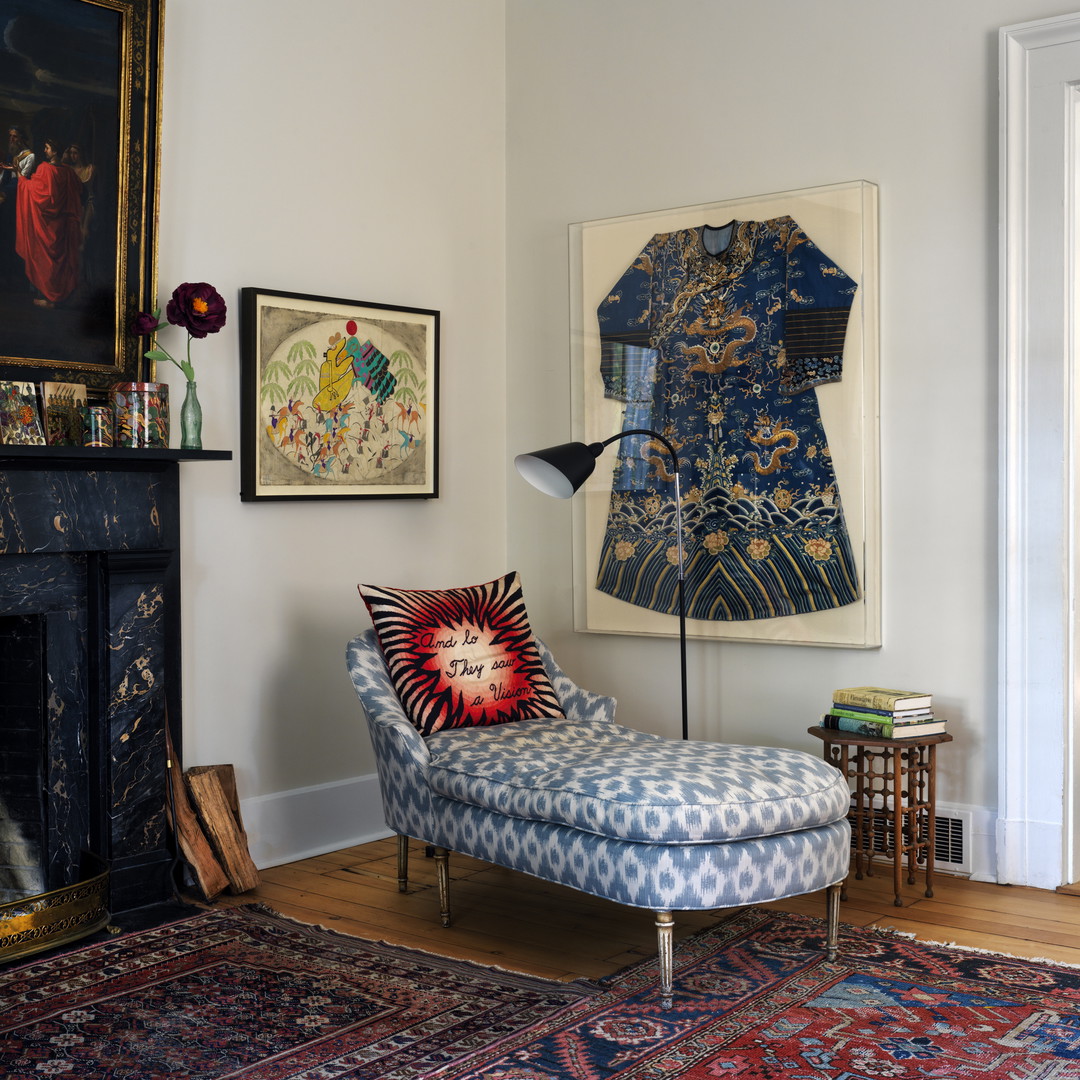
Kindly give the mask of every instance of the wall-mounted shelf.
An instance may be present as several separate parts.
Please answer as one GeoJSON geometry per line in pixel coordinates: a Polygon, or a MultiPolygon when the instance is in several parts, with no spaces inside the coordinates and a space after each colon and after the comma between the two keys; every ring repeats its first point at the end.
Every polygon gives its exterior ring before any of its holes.
{"type": "Polygon", "coordinates": [[[227,460],[232,458],[232,450],[192,450],[164,448],[140,449],[114,447],[84,447],[13,445],[0,445],[0,461],[31,461],[45,466],[66,461],[77,462],[83,467],[88,462],[108,463],[112,466],[124,466],[141,463],[160,464],[169,462],[192,461],[227,460]]]}

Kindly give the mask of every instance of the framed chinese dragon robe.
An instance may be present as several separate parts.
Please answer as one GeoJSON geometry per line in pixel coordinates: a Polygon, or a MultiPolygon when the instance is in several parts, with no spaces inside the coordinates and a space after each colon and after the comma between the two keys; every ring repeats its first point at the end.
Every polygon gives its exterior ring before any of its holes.
{"type": "MultiPolygon", "coordinates": [[[[585,441],[601,440],[621,429],[647,428],[662,432],[679,452],[684,525],[686,596],[692,636],[871,647],[879,643],[876,424],[876,189],[862,182],[581,225],[570,233],[581,254],[580,306],[575,334],[585,441]]],[[[578,629],[673,634],[677,599],[674,486],[670,456],[643,436],[618,442],[587,488],[576,578],[578,629]]]]}

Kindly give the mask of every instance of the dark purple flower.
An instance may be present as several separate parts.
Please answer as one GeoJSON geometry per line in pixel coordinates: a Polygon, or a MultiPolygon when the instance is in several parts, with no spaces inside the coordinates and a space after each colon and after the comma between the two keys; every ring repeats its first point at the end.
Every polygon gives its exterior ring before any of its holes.
{"type": "Polygon", "coordinates": [[[176,288],[166,308],[168,322],[185,328],[192,337],[203,338],[210,333],[216,333],[225,325],[227,310],[224,300],[212,286],[206,283],[183,283],[176,288]]]}
{"type": "Polygon", "coordinates": [[[137,314],[131,325],[131,331],[133,335],[141,337],[154,333],[158,329],[159,323],[159,318],[157,313],[144,313],[137,314]]]}

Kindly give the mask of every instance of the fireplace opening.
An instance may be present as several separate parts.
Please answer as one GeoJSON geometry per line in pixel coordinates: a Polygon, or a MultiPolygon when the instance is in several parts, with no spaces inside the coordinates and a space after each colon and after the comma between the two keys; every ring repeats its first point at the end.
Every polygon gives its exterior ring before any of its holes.
{"type": "Polygon", "coordinates": [[[110,870],[103,860],[87,850],[86,812],[71,809],[87,806],[88,773],[82,748],[86,741],[84,725],[74,711],[66,709],[65,692],[55,693],[55,676],[72,685],[80,682],[62,662],[50,678],[49,613],[0,614],[0,964],[74,941],[105,926],[109,919],[110,870]]]}
{"type": "Polygon", "coordinates": [[[47,833],[46,764],[46,728],[44,619],[38,615],[0,616],[0,724],[0,904],[20,900],[64,883],[47,881],[48,856],[45,849],[47,833]]]}

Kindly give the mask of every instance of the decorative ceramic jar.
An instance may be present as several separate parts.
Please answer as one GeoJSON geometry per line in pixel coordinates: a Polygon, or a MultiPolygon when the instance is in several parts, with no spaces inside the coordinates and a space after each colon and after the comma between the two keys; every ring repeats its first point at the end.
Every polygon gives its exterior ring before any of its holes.
{"type": "Polygon", "coordinates": [[[115,384],[112,389],[113,407],[115,419],[115,445],[120,447],[139,448],[167,448],[169,444],[169,417],[168,384],[153,382],[130,382],[115,384]]]}

